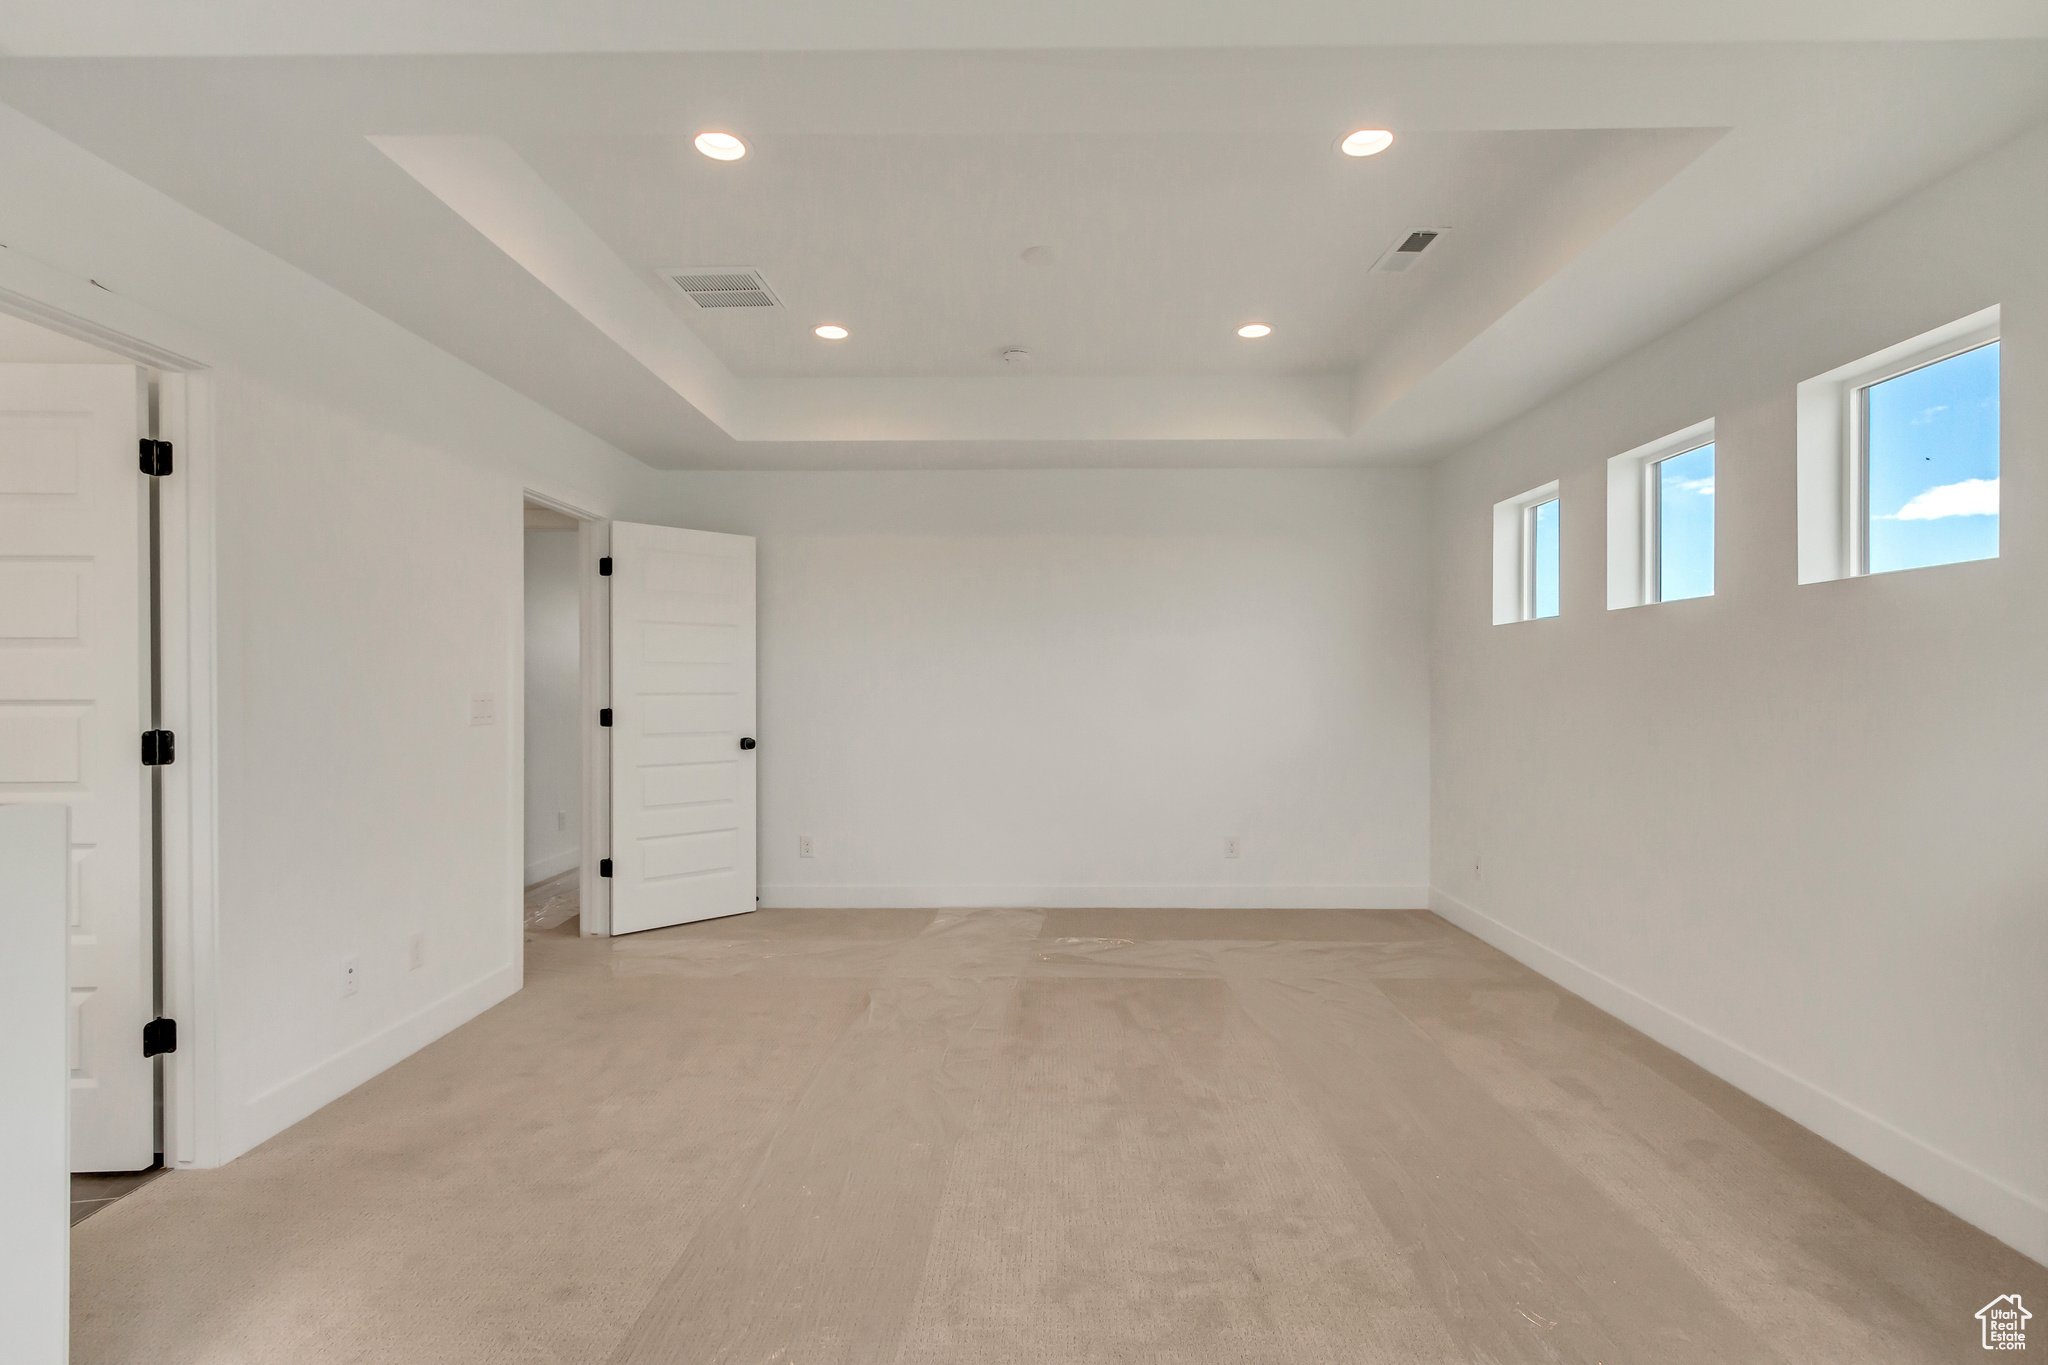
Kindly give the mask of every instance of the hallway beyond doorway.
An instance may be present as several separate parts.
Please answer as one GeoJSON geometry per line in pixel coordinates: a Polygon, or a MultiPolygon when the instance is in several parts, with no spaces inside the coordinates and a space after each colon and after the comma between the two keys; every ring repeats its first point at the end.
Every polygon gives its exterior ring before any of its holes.
{"type": "Polygon", "coordinates": [[[525,888],[524,909],[524,923],[528,934],[560,930],[571,934],[577,933],[580,901],[580,867],[571,869],[525,888]]]}

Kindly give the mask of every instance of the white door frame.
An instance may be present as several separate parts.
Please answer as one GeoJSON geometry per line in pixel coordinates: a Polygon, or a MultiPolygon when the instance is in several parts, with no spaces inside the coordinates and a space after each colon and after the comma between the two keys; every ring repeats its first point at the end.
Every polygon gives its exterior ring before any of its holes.
{"type": "MultiPolygon", "coordinates": [[[[522,500],[541,504],[578,520],[579,708],[581,815],[581,858],[579,874],[579,925],[582,936],[610,935],[610,883],[599,875],[599,860],[610,855],[610,739],[599,723],[599,710],[609,702],[610,628],[608,589],[598,570],[599,560],[610,553],[610,521],[588,498],[562,490],[526,485],[522,500]]],[[[524,613],[519,618],[517,693],[512,720],[522,738],[515,766],[516,812],[519,819],[513,844],[520,871],[514,883],[524,887],[524,861],[517,856],[523,839],[524,793],[525,660],[524,613]]],[[[517,936],[523,977],[524,932],[517,936]]],[[[514,913],[523,928],[523,896],[514,913]]]]}
{"type": "Polygon", "coordinates": [[[160,485],[162,726],[176,734],[177,760],[162,770],[164,1016],[178,1021],[178,1049],[164,1059],[164,1160],[167,1167],[204,1168],[220,1164],[223,1147],[217,1071],[217,771],[214,384],[205,343],[182,328],[102,289],[10,252],[0,259],[0,310],[115,353],[156,371],[158,406],[157,438],[173,443],[173,474],[160,485]]]}

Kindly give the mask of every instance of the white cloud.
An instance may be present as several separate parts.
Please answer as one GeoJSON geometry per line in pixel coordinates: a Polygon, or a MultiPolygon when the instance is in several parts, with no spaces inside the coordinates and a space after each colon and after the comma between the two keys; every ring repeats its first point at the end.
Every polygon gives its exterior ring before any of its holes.
{"type": "Polygon", "coordinates": [[[1923,410],[1917,418],[1912,419],[1911,425],[1924,425],[1930,422],[1939,414],[1949,410],[1949,405],[1944,404],[1930,407],[1923,410]]]}
{"type": "Polygon", "coordinates": [[[1973,479],[1926,489],[1908,502],[1890,519],[1905,520],[1928,520],[1959,516],[1982,515],[1997,515],[1999,511],[1999,479],[1973,479]]]}
{"type": "Polygon", "coordinates": [[[1715,482],[1712,476],[1702,478],[1680,481],[1678,487],[1683,491],[1695,493],[1710,497],[1714,496],[1715,490],[1715,482]]]}

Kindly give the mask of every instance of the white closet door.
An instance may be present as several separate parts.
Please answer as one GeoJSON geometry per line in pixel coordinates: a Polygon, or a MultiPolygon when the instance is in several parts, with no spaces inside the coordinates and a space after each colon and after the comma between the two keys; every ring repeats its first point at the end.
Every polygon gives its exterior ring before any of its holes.
{"type": "Polygon", "coordinates": [[[756,908],[755,541],[749,537],[616,522],[611,526],[612,750],[612,933],[619,934],[746,912],[756,908]]]}
{"type": "Polygon", "coordinates": [[[69,902],[71,1138],[74,1171],[137,1170],[154,1163],[154,1064],[143,1056],[143,1028],[151,1017],[149,788],[139,750],[146,723],[146,477],[140,472],[137,440],[143,418],[142,376],[131,366],[0,364],[0,802],[63,802],[72,808],[69,902]]]}

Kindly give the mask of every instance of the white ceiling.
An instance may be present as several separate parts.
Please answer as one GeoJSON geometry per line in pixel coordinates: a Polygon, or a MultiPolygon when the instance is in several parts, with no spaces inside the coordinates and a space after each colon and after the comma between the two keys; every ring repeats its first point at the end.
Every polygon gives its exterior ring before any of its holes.
{"type": "Polygon", "coordinates": [[[1031,373],[1070,375],[1349,374],[1386,342],[1437,281],[1487,268],[1512,250],[1564,251],[1589,214],[1600,228],[1711,143],[1717,131],[1415,132],[1375,159],[1340,156],[1320,130],[1105,130],[1027,134],[760,134],[742,162],[717,163],[696,153],[684,135],[521,137],[513,148],[585,223],[646,279],[676,265],[758,265],[785,309],[704,310],[667,291],[663,299],[737,377],[1007,375],[1004,348],[1029,348],[1031,373]],[[1379,255],[1411,230],[1456,225],[1416,269],[1399,275],[1370,273],[1379,255]],[[1531,213],[1562,179],[1582,182],[1569,214],[1531,213]],[[821,345],[811,327],[828,320],[851,328],[846,342],[821,345]],[[1235,328],[1253,320],[1275,325],[1272,337],[1248,347],[1235,328]],[[1026,263],[1023,251],[1051,247],[1051,263],[1026,263]]]}
{"type": "MultiPolygon", "coordinates": [[[[1312,464],[1423,458],[1476,435],[2048,114],[2048,42],[1194,51],[174,59],[9,59],[0,63],[0,98],[654,465],[667,467],[1312,464]],[[786,307],[739,314],[702,313],[658,280],[661,266],[760,266],[786,307]],[[1372,261],[1409,228],[1453,228],[1408,276],[1370,275],[1372,261]],[[713,164],[688,148],[706,126],[742,132],[753,151],[740,163],[713,164]],[[1359,125],[1394,128],[1395,149],[1365,161],[1338,156],[1335,139],[1359,125]],[[854,336],[830,345],[809,335],[817,321],[844,322],[854,336]],[[1270,322],[1274,336],[1251,344],[1232,334],[1243,320],[1270,322]],[[1019,259],[1033,245],[1052,247],[1051,266],[1019,259]],[[1012,345],[1033,353],[1021,367],[996,358],[1012,345]]],[[[2000,18],[1996,6],[1959,10],[1960,22],[2004,22],[2000,18]]]]}
{"type": "Polygon", "coordinates": [[[1280,0],[1260,5],[1190,5],[1184,0],[1041,0],[1029,5],[962,4],[955,0],[887,0],[851,6],[842,0],[752,0],[747,5],[685,0],[618,0],[578,5],[552,0],[318,0],[69,0],[64,4],[21,6],[6,16],[6,50],[17,55],[237,55],[965,50],[1717,42],[1830,42],[2048,37],[2048,12],[2034,0],[1606,0],[1280,0]]]}

